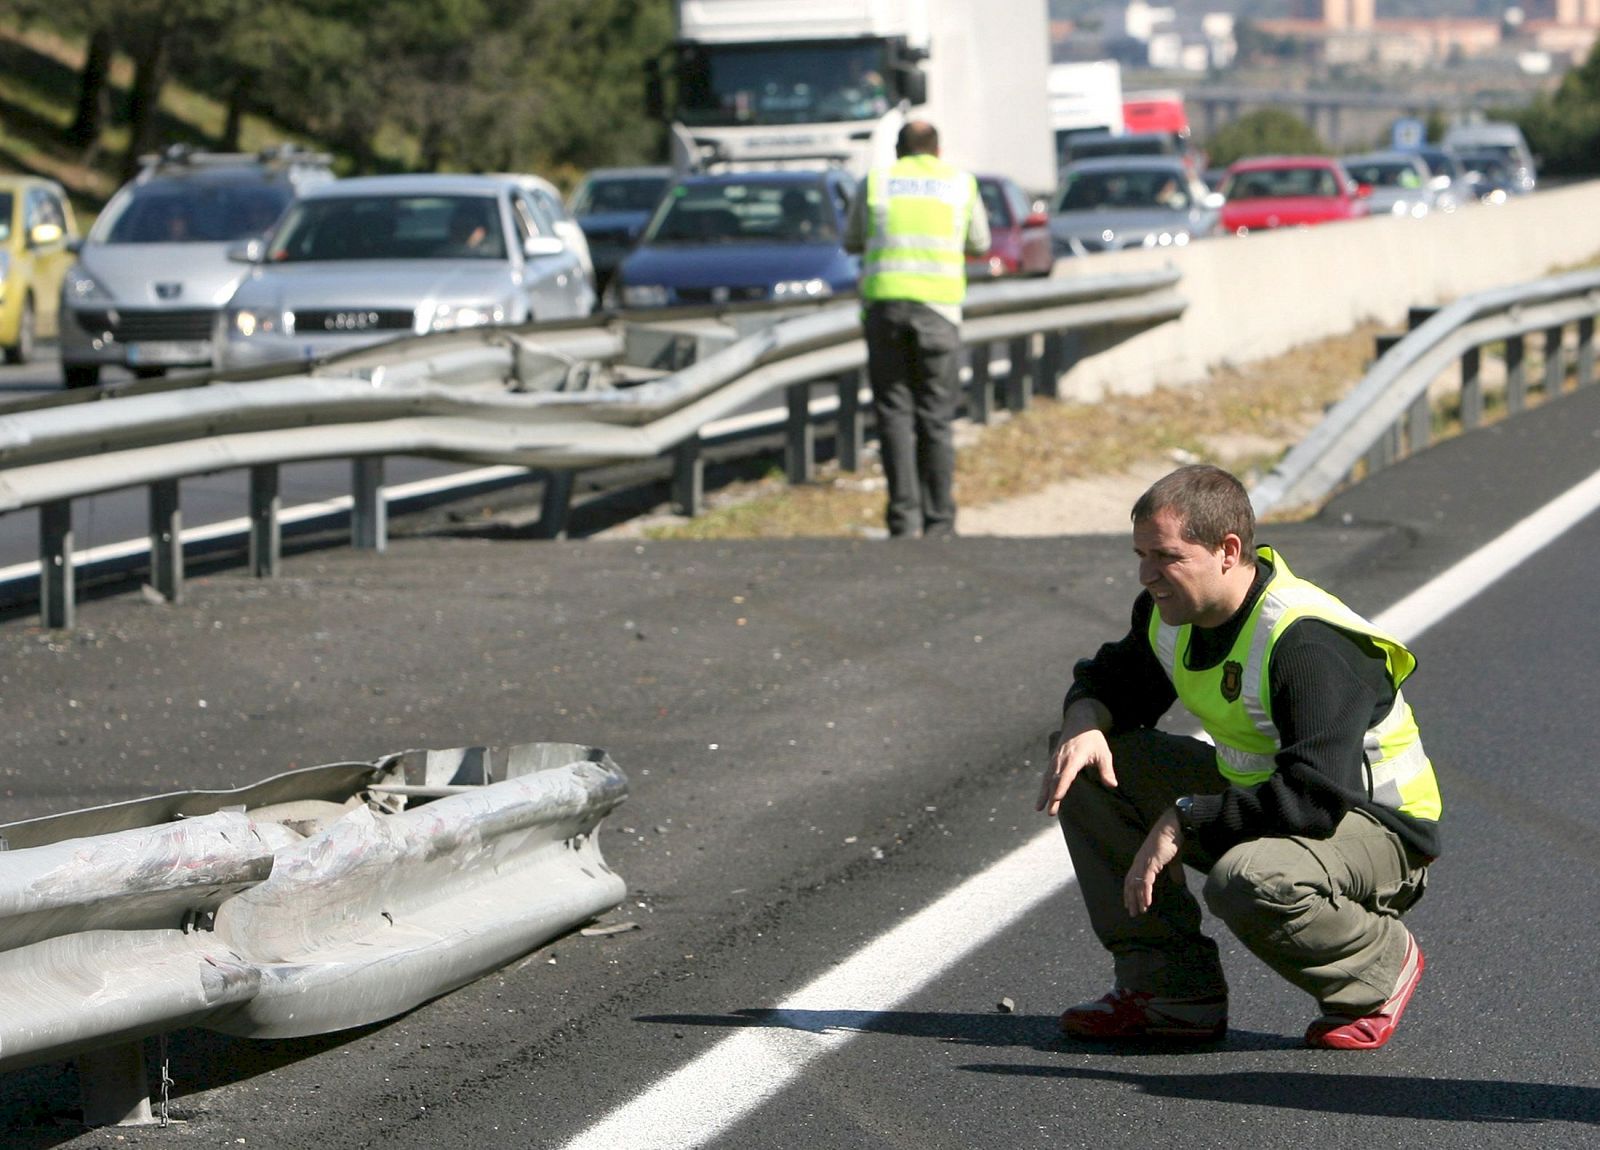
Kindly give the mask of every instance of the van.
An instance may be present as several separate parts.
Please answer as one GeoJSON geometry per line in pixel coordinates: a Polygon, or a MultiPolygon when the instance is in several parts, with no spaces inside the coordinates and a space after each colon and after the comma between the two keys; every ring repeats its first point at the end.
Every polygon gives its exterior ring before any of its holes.
{"type": "Polygon", "coordinates": [[[1518,125],[1507,122],[1481,121],[1454,125],[1447,132],[1442,144],[1448,149],[1457,153],[1481,153],[1490,152],[1503,156],[1512,174],[1513,190],[1522,193],[1533,192],[1536,182],[1536,169],[1535,160],[1518,125]]]}

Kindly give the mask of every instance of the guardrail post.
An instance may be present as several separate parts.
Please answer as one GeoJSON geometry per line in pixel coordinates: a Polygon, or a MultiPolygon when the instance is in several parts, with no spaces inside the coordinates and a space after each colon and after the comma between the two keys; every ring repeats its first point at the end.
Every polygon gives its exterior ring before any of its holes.
{"type": "Polygon", "coordinates": [[[809,414],[810,383],[799,383],[786,388],[787,407],[788,411],[785,435],[785,465],[788,482],[792,484],[802,484],[810,482],[814,478],[815,436],[809,414]]]}
{"type": "Polygon", "coordinates": [[[536,537],[549,540],[566,539],[569,527],[572,496],[575,483],[575,472],[570,470],[556,470],[545,473],[541,502],[541,514],[535,530],[536,537]]]}
{"type": "Polygon", "coordinates": [[[1525,338],[1521,335],[1507,336],[1505,344],[1506,388],[1506,400],[1508,412],[1514,414],[1523,411],[1526,405],[1525,338]]]}
{"type": "Polygon", "coordinates": [[[1408,308],[1407,321],[1407,330],[1411,331],[1416,329],[1438,312],[1439,308],[1431,306],[1419,306],[1415,305],[1408,308]]]}
{"type": "Polygon", "coordinates": [[[149,486],[151,586],[170,603],[180,602],[182,597],[183,567],[182,521],[177,479],[154,481],[149,486]]]}
{"type": "Polygon", "coordinates": [[[678,444],[673,450],[672,501],[677,513],[691,518],[698,516],[703,508],[704,496],[704,464],[701,441],[697,433],[678,444]]]}
{"type": "Polygon", "coordinates": [[[1059,379],[1064,370],[1066,355],[1066,339],[1061,332],[1047,332],[1044,336],[1041,356],[1039,360],[1035,388],[1038,395],[1052,399],[1059,398],[1059,379]]]}
{"type": "Polygon", "coordinates": [[[1006,380],[1006,409],[1012,413],[1025,411],[1030,403],[1034,368],[1031,335],[1011,339],[1009,349],[1010,368],[1006,380]]]}
{"type": "Polygon", "coordinates": [[[385,551],[387,544],[387,508],[381,492],[384,474],[384,459],[380,456],[368,456],[355,459],[353,463],[352,547],[363,550],[385,551]]]}
{"type": "Polygon", "coordinates": [[[1366,465],[1368,474],[1373,474],[1391,465],[1398,455],[1398,442],[1400,434],[1400,425],[1397,423],[1385,431],[1372,445],[1366,453],[1366,465]]]}
{"type": "Polygon", "coordinates": [[[73,538],[71,504],[69,500],[58,500],[40,506],[40,606],[43,626],[52,629],[72,629],[75,621],[75,591],[73,565],[73,538]]]}
{"type": "Polygon", "coordinates": [[[992,396],[990,374],[991,347],[986,343],[978,343],[969,348],[970,379],[969,409],[972,422],[983,425],[990,423],[992,396]]]}
{"type": "Polygon", "coordinates": [[[83,1121],[87,1127],[146,1125],[154,1123],[149,1100],[148,1078],[142,1040],[117,1046],[80,1052],[76,1057],[83,1121]]]}
{"type": "Polygon", "coordinates": [[[1408,419],[1408,450],[1414,454],[1427,447],[1431,439],[1432,410],[1428,395],[1426,391],[1411,403],[1408,419]]]}
{"type": "Polygon", "coordinates": [[[1546,330],[1544,344],[1544,373],[1543,388],[1546,399],[1561,394],[1565,377],[1565,368],[1563,342],[1563,329],[1558,326],[1546,330]]]}
{"type": "Polygon", "coordinates": [[[866,368],[848,372],[839,378],[839,399],[837,413],[836,456],[840,470],[853,473],[859,471],[864,447],[864,421],[860,398],[861,389],[871,387],[866,368]]]}
{"type": "Polygon", "coordinates": [[[249,477],[249,534],[248,561],[252,576],[259,578],[275,578],[280,574],[281,551],[281,525],[279,519],[281,504],[279,467],[275,463],[251,466],[249,477]]]}
{"type": "Polygon", "coordinates": [[[1576,387],[1581,388],[1591,385],[1594,381],[1595,358],[1594,339],[1595,317],[1588,317],[1579,320],[1577,327],[1576,368],[1576,387]]]}
{"type": "Polygon", "coordinates": [[[1481,348],[1473,347],[1463,352],[1460,362],[1460,419],[1463,429],[1470,430],[1478,427],[1481,422],[1483,410],[1481,371],[1481,348]]]}

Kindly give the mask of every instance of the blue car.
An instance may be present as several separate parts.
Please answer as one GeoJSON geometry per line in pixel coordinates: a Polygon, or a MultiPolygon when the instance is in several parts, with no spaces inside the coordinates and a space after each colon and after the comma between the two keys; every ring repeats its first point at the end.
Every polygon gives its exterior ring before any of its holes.
{"type": "Polygon", "coordinates": [[[685,177],[671,187],[636,248],[624,259],[608,292],[609,303],[627,308],[713,305],[736,302],[813,300],[855,290],[860,260],[841,248],[854,180],[842,170],[749,172],[685,177]]]}
{"type": "Polygon", "coordinates": [[[568,210],[586,236],[591,253],[597,289],[603,291],[617,267],[636,242],[653,215],[672,179],[671,169],[666,167],[598,168],[586,175],[573,194],[568,210]]]}

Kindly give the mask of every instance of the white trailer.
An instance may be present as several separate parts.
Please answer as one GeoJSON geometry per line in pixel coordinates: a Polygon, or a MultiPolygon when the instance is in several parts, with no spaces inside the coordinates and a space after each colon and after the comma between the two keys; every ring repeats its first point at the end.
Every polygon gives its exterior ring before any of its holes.
{"type": "Polygon", "coordinates": [[[1052,64],[1048,76],[1049,103],[1058,164],[1065,163],[1071,137],[1084,132],[1105,131],[1120,135],[1124,130],[1123,101],[1120,66],[1116,60],[1093,61],[1052,64]]]}
{"type": "Polygon", "coordinates": [[[677,0],[678,36],[673,65],[675,97],[671,111],[675,165],[682,169],[735,168],[840,164],[859,174],[892,158],[894,137],[907,118],[929,119],[939,130],[944,158],[969,171],[1010,175],[1029,190],[1047,191],[1056,181],[1047,87],[1050,56],[1046,0],[677,0]]]}

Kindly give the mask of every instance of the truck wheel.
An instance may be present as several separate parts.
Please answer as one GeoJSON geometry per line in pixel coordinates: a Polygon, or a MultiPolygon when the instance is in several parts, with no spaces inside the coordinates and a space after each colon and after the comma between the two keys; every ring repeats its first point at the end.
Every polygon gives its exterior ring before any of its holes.
{"type": "Polygon", "coordinates": [[[16,342],[4,348],[4,358],[7,363],[15,365],[28,363],[33,359],[35,352],[36,322],[33,302],[31,296],[24,299],[20,317],[16,342]]]}
{"type": "Polygon", "coordinates": [[[100,373],[99,365],[63,365],[62,369],[65,387],[69,389],[91,388],[98,385],[100,373]]]}

